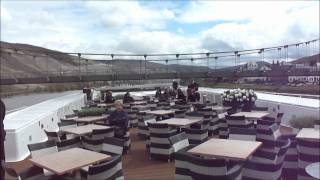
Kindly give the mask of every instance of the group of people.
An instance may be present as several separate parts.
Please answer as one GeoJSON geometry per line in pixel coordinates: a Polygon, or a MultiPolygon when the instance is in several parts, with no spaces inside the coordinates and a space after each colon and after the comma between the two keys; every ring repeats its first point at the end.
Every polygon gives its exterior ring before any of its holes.
{"type": "Polygon", "coordinates": [[[155,97],[159,99],[159,101],[165,101],[169,98],[175,98],[181,101],[185,101],[194,102],[200,101],[200,94],[198,91],[198,83],[197,83],[193,81],[188,85],[187,94],[187,96],[185,96],[185,95],[181,89],[181,88],[178,87],[178,82],[174,81],[173,80],[172,87],[170,88],[165,88],[163,92],[162,92],[161,88],[157,88],[156,92],[155,97]]]}
{"type": "MultiPolygon", "coordinates": [[[[110,125],[114,127],[116,132],[115,136],[119,138],[122,138],[125,134],[127,130],[128,126],[128,121],[129,121],[127,112],[123,110],[123,105],[121,101],[114,98],[111,91],[107,91],[105,97],[105,103],[114,103],[115,107],[115,111],[111,112],[109,117],[109,121],[110,125]]],[[[165,101],[169,98],[175,98],[181,101],[185,101],[194,102],[200,101],[200,95],[198,91],[198,83],[194,82],[194,81],[188,85],[187,94],[187,96],[185,96],[182,90],[178,87],[178,82],[174,81],[171,88],[166,88],[162,94],[162,92],[160,88],[157,89],[155,97],[156,97],[161,101],[165,101]]],[[[125,92],[127,93],[123,96],[123,103],[130,103],[134,101],[133,97],[131,97],[129,92],[125,92]]]]}

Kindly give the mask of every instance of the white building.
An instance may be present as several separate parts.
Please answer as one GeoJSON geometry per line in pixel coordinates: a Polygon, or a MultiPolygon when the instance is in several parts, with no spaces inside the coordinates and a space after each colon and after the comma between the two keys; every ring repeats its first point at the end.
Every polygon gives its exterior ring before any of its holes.
{"type": "Polygon", "coordinates": [[[298,82],[313,83],[319,83],[320,81],[320,76],[288,76],[288,79],[289,83],[297,82],[298,80],[298,82]]]}
{"type": "Polygon", "coordinates": [[[258,65],[256,62],[248,62],[246,66],[248,67],[246,67],[248,71],[250,71],[257,70],[259,66],[258,65]]]}

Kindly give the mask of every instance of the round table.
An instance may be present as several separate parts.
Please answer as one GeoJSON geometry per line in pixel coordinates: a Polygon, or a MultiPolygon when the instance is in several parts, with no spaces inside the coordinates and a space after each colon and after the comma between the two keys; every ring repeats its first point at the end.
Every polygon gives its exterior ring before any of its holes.
{"type": "Polygon", "coordinates": [[[316,163],[309,164],[305,169],[307,173],[308,174],[313,177],[319,179],[320,179],[320,162],[316,162],[316,163]]]}

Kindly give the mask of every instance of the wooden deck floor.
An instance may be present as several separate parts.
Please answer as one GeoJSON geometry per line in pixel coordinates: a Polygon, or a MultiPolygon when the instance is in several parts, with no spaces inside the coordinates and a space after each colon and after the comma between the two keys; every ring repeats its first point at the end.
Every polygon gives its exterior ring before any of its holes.
{"type": "MultiPolygon", "coordinates": [[[[124,155],[122,160],[123,164],[123,171],[125,180],[174,180],[174,174],[175,170],[174,166],[174,162],[157,161],[149,159],[149,154],[145,146],[145,141],[140,139],[137,134],[137,129],[135,128],[130,130],[132,143],[131,151],[129,151],[127,155],[124,155]]],[[[22,170],[27,167],[32,166],[28,159],[25,160],[17,163],[6,163],[10,167],[14,167],[18,172],[22,170]]],[[[280,127],[281,134],[291,133],[292,128],[280,127]]],[[[9,180],[8,176],[5,180],[9,180]]]]}
{"type": "MultiPolygon", "coordinates": [[[[145,142],[137,136],[137,129],[135,128],[130,130],[132,143],[131,151],[128,152],[128,154],[123,156],[123,171],[125,180],[174,180],[174,163],[172,162],[169,163],[165,161],[158,161],[149,159],[149,154],[145,146],[145,142]]],[[[18,172],[31,165],[30,161],[27,159],[17,163],[6,163],[10,167],[14,167],[18,172]]],[[[7,175],[6,180],[10,179],[7,175]]]]}

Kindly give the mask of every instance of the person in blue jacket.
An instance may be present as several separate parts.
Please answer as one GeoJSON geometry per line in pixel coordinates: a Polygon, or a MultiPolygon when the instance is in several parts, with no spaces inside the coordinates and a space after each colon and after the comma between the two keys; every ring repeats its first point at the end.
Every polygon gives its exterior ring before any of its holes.
{"type": "Polygon", "coordinates": [[[115,133],[115,137],[119,138],[123,138],[126,133],[128,129],[128,115],[126,111],[124,111],[123,106],[121,101],[118,100],[114,102],[115,109],[114,111],[110,113],[109,120],[110,125],[114,127],[115,133]]]}

